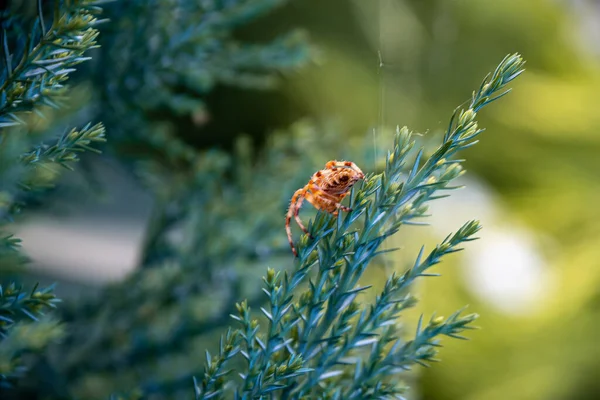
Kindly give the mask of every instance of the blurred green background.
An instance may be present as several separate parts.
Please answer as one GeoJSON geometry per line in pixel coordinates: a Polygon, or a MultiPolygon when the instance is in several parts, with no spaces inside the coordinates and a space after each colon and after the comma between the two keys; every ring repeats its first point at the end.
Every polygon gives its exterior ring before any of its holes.
{"type": "MultiPolygon", "coordinates": [[[[600,399],[600,347],[597,340],[600,327],[600,119],[600,5],[596,0],[328,0],[296,0],[235,31],[241,40],[262,40],[295,26],[304,28],[317,52],[313,62],[287,73],[275,91],[244,90],[219,83],[206,95],[205,108],[195,113],[174,113],[158,116],[169,123],[173,133],[195,149],[234,151],[241,133],[253,143],[255,162],[261,163],[261,150],[280,140],[293,147],[292,133],[308,125],[326,139],[309,141],[295,150],[315,159],[299,174],[306,177],[329,159],[345,157],[363,161],[363,171],[378,168],[370,155],[384,152],[391,143],[379,126],[406,125],[421,133],[424,145],[436,140],[444,129],[453,109],[467,99],[485,75],[508,53],[519,52],[525,57],[527,72],[515,82],[513,93],[483,112],[479,124],[487,129],[480,144],[466,154],[466,188],[432,207],[432,228],[407,229],[388,245],[404,248],[385,259],[385,270],[374,270],[370,279],[383,281],[383,274],[413,258],[418,245],[439,240],[466,220],[478,217],[484,225],[480,240],[439,268],[444,276],[423,281],[418,288],[421,311],[446,315],[465,305],[482,316],[470,342],[449,342],[441,352],[442,363],[417,371],[415,398],[438,400],[600,399]]],[[[74,206],[63,204],[65,196],[56,194],[52,212],[42,210],[18,227],[26,249],[32,257],[34,277],[59,282],[63,294],[77,299],[89,290],[123,278],[136,265],[146,232],[152,225],[156,200],[128,174],[136,165],[112,167],[110,154],[101,159],[91,156],[86,163],[106,185],[74,206]],[[74,245],[67,251],[54,249],[68,239],[74,245]]],[[[246,188],[253,196],[239,201],[241,219],[257,220],[266,214],[283,216],[285,203],[300,179],[281,188],[281,199],[261,198],[262,182],[246,188]]],[[[265,268],[289,261],[276,255],[259,259],[247,273],[248,264],[235,265],[258,281],[265,268]]],[[[92,83],[83,73],[79,80],[82,95],[112,69],[98,64],[91,69],[92,83]]],[[[82,394],[102,385],[96,376],[82,383],[82,394]]],[[[274,166],[288,171],[302,168],[283,157],[274,166]]],[[[285,246],[282,216],[281,229],[269,243],[285,246]]],[[[66,177],[62,189],[77,187],[79,178],[66,177]]],[[[199,337],[197,349],[213,344],[211,337],[199,337]]],[[[103,53],[118,52],[100,36],[103,53]]],[[[142,18],[119,22],[132,25],[145,23],[142,18]]],[[[279,187],[277,182],[264,182],[265,186],[279,187]]],[[[121,146],[130,152],[134,142],[121,146]]],[[[214,222],[227,225],[227,219],[214,222]]]]}

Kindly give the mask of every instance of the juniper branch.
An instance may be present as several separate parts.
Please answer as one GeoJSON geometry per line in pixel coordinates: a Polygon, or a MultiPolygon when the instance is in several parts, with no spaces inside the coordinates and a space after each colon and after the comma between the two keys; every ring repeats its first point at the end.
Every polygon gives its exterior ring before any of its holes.
{"type": "Polygon", "coordinates": [[[6,29],[3,34],[4,46],[3,56],[5,67],[1,74],[4,78],[0,87],[0,128],[17,125],[25,123],[17,114],[24,112],[30,112],[39,104],[57,108],[64,93],[64,84],[76,65],[90,59],[83,54],[96,46],[98,31],[94,28],[99,22],[95,16],[101,11],[95,0],[74,0],[70,2],[55,1],[55,16],[51,27],[46,32],[42,13],[38,16],[24,46],[20,51],[23,53],[16,67],[12,65],[13,55],[8,48],[6,29]]]}
{"type": "Polygon", "coordinates": [[[0,286],[0,385],[9,384],[13,380],[23,375],[26,369],[22,364],[20,358],[23,352],[41,350],[51,342],[62,336],[62,329],[55,321],[44,319],[47,311],[55,309],[57,303],[61,301],[54,295],[52,286],[40,289],[36,285],[30,292],[26,292],[21,288],[12,283],[7,287],[0,286]]]}
{"type": "MultiPolygon", "coordinates": [[[[351,321],[355,316],[359,314],[360,308],[354,301],[358,292],[352,297],[352,302],[344,311],[334,325],[328,337],[337,339],[326,342],[328,348],[326,352],[322,352],[319,358],[315,363],[317,367],[314,372],[309,378],[305,386],[310,387],[316,384],[329,369],[337,365],[347,365],[349,361],[344,361],[353,350],[359,350],[366,346],[384,343],[388,341],[380,338],[379,332],[389,326],[393,326],[400,312],[416,303],[414,297],[407,293],[408,288],[416,278],[429,275],[425,271],[439,263],[443,256],[460,250],[457,246],[464,242],[475,240],[472,236],[481,228],[475,221],[466,224],[453,235],[449,235],[442,243],[436,246],[426,258],[422,259],[423,247],[412,268],[408,268],[400,277],[394,273],[388,278],[382,292],[376,299],[375,303],[368,309],[363,309],[357,321],[351,321]]],[[[374,372],[374,366],[371,366],[372,375],[378,375],[374,372]]],[[[361,358],[351,357],[359,362],[361,358]]]]}
{"type": "Polygon", "coordinates": [[[58,164],[69,170],[73,170],[70,164],[79,160],[77,154],[87,150],[96,153],[100,153],[100,151],[90,146],[93,144],[105,142],[105,130],[103,124],[99,123],[95,125],[88,124],[80,130],[74,128],[60,137],[54,144],[50,145],[44,143],[40,144],[29,152],[21,156],[21,160],[25,163],[30,165],[37,164],[49,164],[53,163],[58,164]]]}
{"type": "MultiPolygon", "coordinates": [[[[319,324],[319,329],[310,331],[314,336],[319,337],[330,327],[332,322],[341,310],[337,306],[342,305],[347,296],[347,292],[353,289],[369,261],[377,254],[377,249],[384,239],[397,232],[400,226],[424,215],[426,211],[425,203],[438,191],[453,189],[448,184],[462,173],[459,160],[449,160],[453,155],[477,143],[475,139],[483,130],[478,128],[475,120],[476,110],[489,103],[491,97],[520,73],[522,64],[521,56],[515,55],[504,59],[491,79],[486,77],[479,92],[474,92],[469,109],[460,112],[456,125],[451,124],[450,133],[446,135],[440,147],[421,165],[422,149],[418,154],[404,182],[400,181],[406,156],[414,144],[407,129],[398,130],[394,150],[388,159],[384,173],[367,179],[361,192],[357,194],[352,211],[344,217],[339,216],[336,223],[335,235],[329,235],[328,241],[321,239],[319,266],[321,276],[338,261],[344,259],[346,266],[334,291],[328,299],[326,312],[319,324]],[[363,213],[365,214],[363,228],[358,236],[354,233],[348,233],[351,224],[363,213]],[[366,195],[374,192],[374,200],[367,200],[366,195]],[[346,240],[350,234],[356,236],[354,241],[346,240]]],[[[331,226],[332,218],[324,216],[322,224],[317,218],[313,227],[311,233],[318,229],[331,226]]],[[[300,249],[300,262],[304,263],[311,257],[311,253],[300,249]]],[[[310,356],[311,349],[311,338],[307,337],[308,344],[305,349],[310,356]]]]}
{"type": "Polygon", "coordinates": [[[53,294],[53,285],[39,290],[37,285],[28,293],[13,283],[3,288],[0,284],[0,337],[4,336],[9,328],[19,321],[24,319],[33,321],[37,321],[39,317],[43,316],[46,311],[56,308],[56,304],[61,301],[53,294]]]}
{"type": "MultiPolygon", "coordinates": [[[[424,216],[427,209],[426,203],[440,197],[435,195],[438,191],[454,189],[449,184],[462,174],[461,161],[452,159],[455,154],[477,143],[476,137],[484,131],[478,128],[474,118],[479,109],[497,98],[496,93],[522,72],[523,61],[519,55],[513,55],[504,59],[492,75],[485,78],[479,90],[473,93],[469,109],[455,111],[441,145],[432,155],[423,161],[423,150],[419,151],[407,174],[403,177],[407,156],[415,144],[407,128],[397,129],[393,152],[389,153],[384,172],[378,175],[368,174],[364,183],[351,197],[351,211],[345,215],[341,213],[335,218],[321,211],[309,225],[310,238],[304,235],[298,246],[299,256],[294,271],[281,277],[270,270],[267,275],[265,292],[270,300],[270,308],[261,310],[269,321],[265,343],[260,337],[258,324],[252,320],[244,302],[240,304],[239,315],[234,317],[244,325],[242,332],[246,350],[242,352],[248,363],[248,372],[243,375],[244,383],[241,396],[259,396],[263,387],[263,368],[273,367],[273,348],[288,352],[289,356],[302,356],[303,374],[283,386],[282,398],[301,398],[315,390],[316,381],[336,376],[337,372],[319,368],[318,360],[325,361],[326,367],[339,360],[336,351],[340,356],[348,352],[335,345],[343,339],[349,341],[350,324],[344,322],[357,314],[356,296],[369,288],[356,286],[370,261],[380,253],[378,249],[385,239],[399,230],[402,225],[414,223],[415,219],[424,216]],[[292,302],[293,293],[304,281],[309,285],[297,301],[292,302]],[[362,230],[353,230],[352,226],[363,216],[362,230]],[[308,366],[315,365],[317,369],[313,371],[308,366]]],[[[421,355],[421,349],[433,346],[432,338],[442,334],[456,336],[457,332],[468,327],[474,316],[469,316],[462,319],[455,316],[442,325],[437,319],[418,335],[411,345],[391,352],[400,366],[432,358],[431,354],[421,355]]],[[[396,284],[406,286],[417,277],[425,274],[424,270],[437,263],[442,255],[455,251],[458,244],[469,239],[479,228],[478,223],[470,222],[443,242],[423,262],[420,255],[413,269],[408,270],[396,284]]],[[[376,321],[376,309],[372,312],[370,323],[362,326],[363,330],[354,332],[355,337],[368,342],[378,334],[370,331],[376,321]]],[[[379,334],[383,344],[395,339],[390,328],[379,334]]],[[[357,369],[366,381],[357,381],[356,385],[367,382],[370,376],[357,369]]],[[[408,306],[412,301],[409,297],[401,300],[408,306]]],[[[352,388],[349,396],[357,396],[352,388]]]]}

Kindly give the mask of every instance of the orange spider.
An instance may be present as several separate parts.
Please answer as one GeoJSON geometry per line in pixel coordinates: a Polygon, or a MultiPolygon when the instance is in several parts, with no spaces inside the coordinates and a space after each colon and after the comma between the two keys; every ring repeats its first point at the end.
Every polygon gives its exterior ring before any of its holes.
{"type": "Polygon", "coordinates": [[[317,172],[312,176],[308,184],[295,192],[291,199],[290,205],[286,217],[286,230],[288,238],[293,253],[296,257],[298,255],[293,243],[290,222],[293,215],[300,228],[307,234],[309,233],[302,223],[298,214],[304,198],[317,209],[321,209],[334,215],[337,215],[339,209],[347,212],[352,210],[341,204],[342,199],[349,194],[352,186],[360,179],[364,179],[365,175],[354,162],[344,161],[329,161],[326,165],[324,169],[317,172]]]}

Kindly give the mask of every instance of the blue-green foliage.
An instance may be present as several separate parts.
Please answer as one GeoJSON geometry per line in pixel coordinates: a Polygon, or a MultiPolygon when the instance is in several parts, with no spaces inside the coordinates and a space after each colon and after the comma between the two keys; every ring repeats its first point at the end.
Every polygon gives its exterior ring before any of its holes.
{"type": "Polygon", "coordinates": [[[242,326],[225,334],[216,357],[207,356],[206,372],[201,384],[196,384],[196,399],[227,397],[224,376],[233,376],[233,370],[227,370],[234,356],[239,355],[246,361],[246,368],[239,370],[242,381],[235,390],[235,398],[256,399],[272,396],[283,399],[320,398],[351,399],[400,397],[405,389],[398,379],[400,373],[415,364],[425,364],[434,360],[441,334],[460,339],[462,330],[469,329],[476,315],[460,316],[459,311],[446,319],[433,316],[426,324],[420,319],[414,338],[408,339],[399,333],[397,318],[402,310],[415,304],[415,300],[406,290],[416,278],[430,275],[428,271],[447,254],[459,251],[461,243],[472,240],[480,227],[476,221],[468,222],[438,245],[425,257],[422,248],[413,266],[401,275],[392,275],[371,307],[358,300],[360,294],[371,289],[360,285],[360,279],[372,260],[381,253],[380,247],[384,240],[398,231],[402,225],[413,225],[416,219],[426,216],[427,202],[445,196],[437,193],[453,189],[451,182],[462,174],[461,160],[454,158],[455,154],[476,144],[483,129],[479,129],[475,117],[479,110],[502,95],[498,92],[523,71],[523,60],[517,53],[504,59],[493,74],[487,76],[467,108],[454,113],[442,142],[429,158],[423,160],[423,150],[418,152],[412,164],[408,167],[407,158],[415,143],[408,128],[398,129],[392,151],[388,155],[385,170],[379,174],[368,174],[362,186],[355,190],[350,205],[352,211],[336,216],[319,212],[298,244],[299,255],[292,271],[279,273],[269,269],[264,279],[268,305],[259,309],[268,322],[262,327],[245,302],[237,304],[237,314],[231,316],[242,326]]]}
{"type": "Polygon", "coordinates": [[[12,284],[6,287],[0,286],[0,387],[8,386],[16,379],[20,378],[26,371],[21,361],[23,354],[44,349],[48,344],[62,336],[62,329],[57,322],[50,319],[44,318],[46,311],[54,309],[59,301],[52,292],[54,288],[50,287],[42,289],[35,287],[30,292],[26,292],[12,284]]]}
{"type": "MultiPolygon", "coordinates": [[[[70,2],[55,2],[54,19],[47,25],[49,10],[44,10],[42,1],[38,2],[38,13],[31,26],[11,13],[10,9],[2,11],[2,64],[0,89],[0,273],[16,271],[27,259],[19,251],[20,241],[8,232],[8,224],[20,210],[28,194],[42,191],[52,186],[59,172],[56,166],[71,169],[71,165],[78,160],[78,153],[87,150],[98,151],[90,146],[104,141],[104,129],[101,124],[87,125],[82,130],[72,129],[54,137],[46,132],[39,132],[38,128],[54,110],[60,108],[67,89],[65,83],[76,65],[89,59],[83,54],[96,47],[96,16],[100,11],[93,0],[74,0],[70,2]]],[[[28,353],[40,351],[62,335],[62,328],[54,321],[43,316],[46,310],[55,308],[58,301],[52,293],[52,287],[38,290],[35,286],[29,293],[13,283],[3,286],[0,281],[0,386],[10,385],[26,371],[21,357],[28,353]]]]}
{"type": "MultiPolygon", "coordinates": [[[[249,144],[241,138],[232,158],[220,151],[198,151],[175,135],[169,125],[173,115],[197,116],[207,112],[204,97],[218,84],[257,89],[273,88],[279,74],[306,64],[312,53],[301,32],[286,33],[265,44],[246,44],[235,39],[235,29],[282,5],[284,0],[193,1],[123,0],[106,6],[110,23],[105,25],[103,47],[95,60],[97,87],[89,111],[109,125],[113,152],[118,155],[132,143],[137,151],[125,153],[136,162],[138,176],[156,200],[156,209],[150,222],[138,270],[124,281],[107,287],[99,296],[63,306],[60,315],[70,328],[63,342],[47,354],[46,371],[53,371],[58,392],[36,389],[50,398],[60,392],[86,398],[137,386],[143,394],[191,398],[192,375],[205,363],[205,372],[195,380],[195,399],[401,398],[406,389],[398,378],[407,368],[434,361],[440,335],[461,338],[461,331],[471,328],[476,315],[422,318],[414,335],[408,336],[396,322],[400,313],[417,302],[408,290],[415,278],[432,275],[429,270],[479,231],[478,222],[468,222],[426,254],[424,248],[404,273],[391,275],[371,306],[360,297],[372,288],[360,285],[362,276],[382,252],[381,244],[404,225],[416,225],[426,214],[428,201],[443,197],[463,169],[454,154],[475,144],[480,133],[475,117],[480,108],[502,95],[500,91],[521,72],[523,62],[518,55],[508,56],[473,95],[470,105],[454,114],[440,146],[428,157],[411,153],[415,143],[408,128],[398,129],[382,173],[369,173],[351,196],[352,211],[335,217],[319,212],[309,225],[310,235],[298,241],[299,257],[285,271],[267,270],[263,291],[256,294],[254,270],[268,259],[289,264],[290,255],[278,212],[285,207],[291,193],[312,170],[319,155],[318,144],[337,139],[302,127],[291,133],[271,136],[258,162],[253,161],[249,144]],[[237,323],[223,335],[214,353],[201,358],[193,341],[213,336],[231,321],[229,312],[237,323]],[[248,222],[248,213],[259,204],[262,211],[248,222]],[[87,388],[86,383],[94,379],[102,384],[87,388]]],[[[26,42],[18,34],[22,20],[3,18],[3,61],[0,116],[0,212],[6,221],[19,210],[24,194],[51,186],[57,175],[55,166],[71,167],[79,152],[105,140],[102,124],[66,131],[53,140],[41,122],[66,100],[65,80],[75,65],[87,59],[83,53],[96,46],[98,2],[82,0],[56,1],[52,23],[39,1],[39,14],[26,42]]],[[[48,319],[32,322],[57,303],[49,289],[24,293],[6,284],[0,293],[0,380],[5,384],[24,374],[21,355],[42,349],[63,334],[59,325],[48,319]]],[[[0,238],[0,268],[25,262],[18,250],[18,239],[4,232],[0,238]]]]}
{"type": "Polygon", "coordinates": [[[74,67],[90,58],[83,55],[89,50],[95,48],[98,31],[94,28],[98,21],[95,16],[102,10],[94,4],[98,1],[88,0],[74,0],[70,2],[55,2],[55,17],[49,27],[45,25],[46,14],[42,8],[42,2],[38,1],[39,13],[30,30],[24,27],[16,17],[11,15],[9,9],[2,18],[3,62],[0,90],[0,128],[25,124],[20,112],[36,112],[41,114],[39,106],[43,105],[55,108],[59,107],[61,98],[65,93],[65,84],[70,73],[75,71],[74,67]],[[13,50],[9,44],[14,44],[13,50]]]}

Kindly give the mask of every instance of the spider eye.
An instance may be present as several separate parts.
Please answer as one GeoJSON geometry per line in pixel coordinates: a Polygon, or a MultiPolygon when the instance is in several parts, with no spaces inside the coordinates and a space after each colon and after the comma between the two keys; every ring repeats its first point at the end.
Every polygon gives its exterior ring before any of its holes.
{"type": "Polygon", "coordinates": [[[349,178],[347,175],[344,175],[340,177],[340,181],[343,182],[347,182],[349,178]]]}

